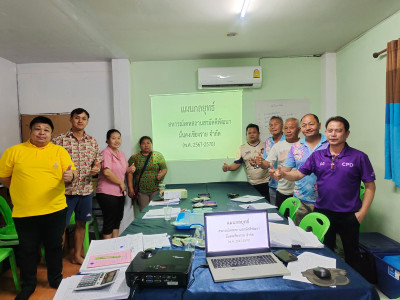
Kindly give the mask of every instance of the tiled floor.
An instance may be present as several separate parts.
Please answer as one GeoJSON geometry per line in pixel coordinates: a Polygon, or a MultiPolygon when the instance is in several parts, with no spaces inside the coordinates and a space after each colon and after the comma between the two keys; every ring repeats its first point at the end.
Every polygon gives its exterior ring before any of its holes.
{"type": "MultiPolygon", "coordinates": [[[[51,300],[55,296],[56,290],[50,287],[47,281],[47,277],[46,266],[41,263],[38,267],[38,284],[34,294],[29,298],[32,300],[51,300]]],[[[1,274],[0,287],[0,300],[9,300],[14,299],[17,293],[15,287],[12,276],[11,270],[10,269],[1,274]]],[[[80,266],[70,262],[71,255],[69,254],[64,256],[63,263],[63,274],[64,278],[78,273],[80,266]]]]}

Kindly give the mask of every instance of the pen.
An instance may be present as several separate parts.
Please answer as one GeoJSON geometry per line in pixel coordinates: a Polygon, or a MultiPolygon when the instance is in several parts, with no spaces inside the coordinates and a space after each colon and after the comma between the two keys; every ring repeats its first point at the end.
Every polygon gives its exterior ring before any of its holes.
{"type": "Polygon", "coordinates": [[[114,258],[118,258],[122,257],[118,255],[116,256],[103,256],[95,257],[96,261],[98,259],[105,259],[114,258]]]}

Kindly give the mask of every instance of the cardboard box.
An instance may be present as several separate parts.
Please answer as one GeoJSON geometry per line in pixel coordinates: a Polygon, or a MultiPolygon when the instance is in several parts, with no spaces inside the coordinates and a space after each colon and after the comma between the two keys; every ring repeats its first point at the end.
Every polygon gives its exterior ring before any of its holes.
{"type": "Polygon", "coordinates": [[[187,199],[187,189],[165,189],[164,193],[167,192],[180,192],[181,196],[180,195],[180,199],[187,199]]]}

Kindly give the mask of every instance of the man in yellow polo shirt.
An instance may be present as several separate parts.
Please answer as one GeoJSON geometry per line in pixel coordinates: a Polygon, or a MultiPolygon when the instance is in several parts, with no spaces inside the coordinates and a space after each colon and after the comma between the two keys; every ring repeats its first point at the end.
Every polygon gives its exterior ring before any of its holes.
{"type": "Polygon", "coordinates": [[[14,207],[12,214],[19,239],[19,261],[22,284],[22,290],[15,299],[28,299],[36,288],[37,259],[40,243],[44,243],[48,275],[48,280],[51,287],[57,288],[62,280],[62,237],[65,226],[66,210],[65,183],[73,181],[76,176],[75,167],[68,153],[63,147],[55,145],[50,142],[54,127],[51,120],[42,116],[33,119],[30,124],[30,139],[26,142],[11,147],[6,150],[0,159],[0,182],[10,189],[10,193],[14,207]]]}

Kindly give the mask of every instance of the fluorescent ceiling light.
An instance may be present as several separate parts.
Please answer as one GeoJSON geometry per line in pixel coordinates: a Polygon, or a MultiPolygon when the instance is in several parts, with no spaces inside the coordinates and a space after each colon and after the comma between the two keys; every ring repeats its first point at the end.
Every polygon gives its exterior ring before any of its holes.
{"type": "Polygon", "coordinates": [[[250,3],[250,0],[244,0],[242,8],[240,13],[240,17],[242,20],[245,16],[250,3]]]}

